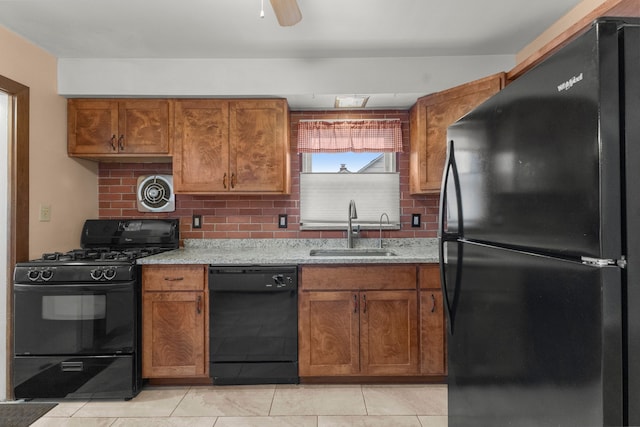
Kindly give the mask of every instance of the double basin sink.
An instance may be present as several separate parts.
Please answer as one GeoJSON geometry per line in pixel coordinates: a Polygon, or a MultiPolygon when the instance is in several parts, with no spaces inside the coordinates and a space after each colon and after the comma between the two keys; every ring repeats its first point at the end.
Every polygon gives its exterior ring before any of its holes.
{"type": "Polygon", "coordinates": [[[392,251],[387,249],[369,248],[326,248],[322,249],[312,249],[310,252],[310,256],[341,257],[361,257],[384,256],[395,256],[396,254],[392,251]]]}

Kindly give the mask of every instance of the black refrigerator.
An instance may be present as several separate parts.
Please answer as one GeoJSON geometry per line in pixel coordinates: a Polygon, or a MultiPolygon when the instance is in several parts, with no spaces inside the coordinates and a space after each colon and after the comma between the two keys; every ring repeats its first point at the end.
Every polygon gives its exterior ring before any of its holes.
{"type": "Polygon", "coordinates": [[[640,425],[640,21],[636,18],[600,18],[588,30],[448,128],[447,158],[440,204],[440,257],[443,292],[448,320],[448,426],[600,426],[640,425]]]}

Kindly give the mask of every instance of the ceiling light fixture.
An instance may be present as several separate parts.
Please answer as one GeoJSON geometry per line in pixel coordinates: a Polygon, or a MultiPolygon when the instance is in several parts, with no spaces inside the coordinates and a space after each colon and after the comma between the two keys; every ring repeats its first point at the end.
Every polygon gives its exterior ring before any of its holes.
{"type": "MultiPolygon", "coordinates": [[[[278,22],[280,26],[292,26],[298,23],[302,19],[302,15],[296,0],[270,0],[271,5],[278,22]]],[[[264,0],[261,0],[260,18],[264,18],[265,14],[264,9],[264,0]]]]}
{"type": "Polygon", "coordinates": [[[366,106],[369,96],[354,95],[352,96],[336,96],[335,101],[335,105],[334,103],[335,108],[363,108],[366,106]]]}

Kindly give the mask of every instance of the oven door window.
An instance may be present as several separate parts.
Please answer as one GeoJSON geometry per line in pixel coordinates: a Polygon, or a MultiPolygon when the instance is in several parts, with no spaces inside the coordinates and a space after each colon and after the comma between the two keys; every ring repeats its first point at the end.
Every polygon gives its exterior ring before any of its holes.
{"type": "Polygon", "coordinates": [[[94,320],[106,319],[106,294],[101,295],[51,295],[43,296],[42,301],[42,319],[47,320],[67,320],[71,321],[94,320]]]}
{"type": "Polygon", "coordinates": [[[14,324],[15,353],[24,355],[129,353],[133,350],[135,337],[136,301],[134,284],[120,286],[112,286],[15,285],[14,290],[15,317],[14,324]]]}

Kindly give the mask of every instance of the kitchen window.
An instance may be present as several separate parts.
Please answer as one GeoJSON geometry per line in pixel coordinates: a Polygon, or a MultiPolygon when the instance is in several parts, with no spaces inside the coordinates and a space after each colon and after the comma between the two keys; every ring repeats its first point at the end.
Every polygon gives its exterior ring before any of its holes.
{"type": "Polygon", "coordinates": [[[303,121],[298,124],[298,151],[301,155],[302,171],[300,177],[300,218],[302,230],[346,230],[349,201],[355,200],[358,217],[352,223],[362,229],[379,229],[381,214],[386,213],[390,223],[383,219],[384,229],[400,229],[400,193],[399,176],[396,165],[396,152],[401,151],[402,140],[399,120],[361,120],[303,121]]]}

